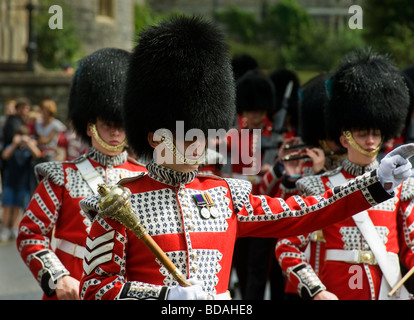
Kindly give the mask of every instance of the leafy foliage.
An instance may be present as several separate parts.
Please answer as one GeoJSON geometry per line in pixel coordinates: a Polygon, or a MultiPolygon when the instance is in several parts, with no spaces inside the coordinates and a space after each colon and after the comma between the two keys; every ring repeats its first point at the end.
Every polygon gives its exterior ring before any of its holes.
{"type": "Polygon", "coordinates": [[[260,25],[253,13],[244,11],[240,9],[235,5],[231,5],[225,10],[218,11],[215,16],[218,21],[223,22],[226,26],[228,33],[233,35],[238,41],[245,43],[258,43],[261,34],[260,25]]]}
{"type": "Polygon", "coordinates": [[[140,31],[147,27],[151,25],[158,25],[161,21],[179,13],[178,11],[173,11],[169,13],[159,13],[154,11],[146,4],[136,4],[134,8],[134,20],[136,37],[135,42],[136,43],[138,39],[140,31]]]}
{"type": "Polygon", "coordinates": [[[298,42],[306,39],[306,36],[309,30],[313,28],[313,23],[312,19],[305,9],[299,5],[296,1],[288,0],[282,0],[275,5],[270,6],[267,14],[263,22],[263,29],[267,36],[273,39],[277,43],[281,45],[293,45],[298,42]]]}
{"type": "Polygon", "coordinates": [[[363,6],[364,10],[364,34],[366,41],[369,41],[373,48],[378,51],[385,53],[389,53],[398,65],[403,68],[414,63],[414,44],[412,40],[414,36],[414,8],[412,0],[366,0],[363,6]]]}
{"type": "Polygon", "coordinates": [[[262,21],[258,21],[254,15],[233,7],[227,9],[217,14],[218,21],[225,25],[228,33],[233,38],[230,42],[233,54],[240,53],[248,53],[257,59],[262,68],[269,69],[286,68],[298,70],[311,70],[328,71],[336,65],[343,55],[356,48],[364,45],[361,31],[345,28],[338,30],[329,30],[327,26],[315,23],[307,11],[294,0],[282,0],[277,3],[270,5],[262,21]]]}
{"type": "Polygon", "coordinates": [[[73,64],[76,60],[81,47],[81,43],[76,32],[76,28],[71,11],[64,3],[59,3],[63,11],[63,29],[53,29],[49,28],[49,21],[53,15],[49,13],[49,7],[56,4],[56,0],[43,0],[40,2],[41,6],[37,11],[34,18],[34,25],[36,36],[36,40],[38,48],[37,53],[37,61],[46,68],[53,69],[60,69],[63,64],[69,63],[73,64]]]}

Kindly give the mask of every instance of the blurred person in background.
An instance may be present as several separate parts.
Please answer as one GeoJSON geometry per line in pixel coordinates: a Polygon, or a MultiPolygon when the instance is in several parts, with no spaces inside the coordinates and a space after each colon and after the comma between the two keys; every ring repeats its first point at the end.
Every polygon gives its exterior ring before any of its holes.
{"type": "Polygon", "coordinates": [[[16,105],[17,101],[15,100],[8,100],[6,103],[4,111],[4,113],[1,117],[0,115],[0,150],[3,150],[4,146],[4,135],[3,130],[5,126],[5,124],[9,116],[15,114],[16,112],[16,105]]]}
{"type": "Polygon", "coordinates": [[[71,122],[69,122],[68,127],[65,131],[62,131],[59,135],[57,146],[57,154],[55,160],[60,161],[70,161],[74,160],[80,156],[80,155],[85,154],[88,150],[88,146],[76,133],[71,122]]]}
{"type": "Polygon", "coordinates": [[[36,124],[36,133],[38,141],[39,147],[43,154],[43,161],[54,161],[57,154],[57,146],[58,140],[60,133],[66,130],[66,126],[58,119],[56,118],[57,112],[57,107],[55,101],[48,99],[44,99],[40,104],[41,119],[36,124]]]}
{"type": "Polygon", "coordinates": [[[32,159],[40,158],[41,152],[37,146],[37,141],[30,137],[29,131],[25,125],[22,125],[17,131],[13,138],[12,143],[6,146],[2,153],[2,160],[7,164],[3,173],[3,191],[2,195],[3,217],[3,226],[1,232],[0,239],[4,242],[17,237],[17,228],[20,221],[21,211],[26,208],[30,200],[33,181],[32,176],[32,159]]]}
{"type": "Polygon", "coordinates": [[[38,105],[32,105],[32,106],[26,120],[26,124],[29,129],[29,133],[32,138],[37,139],[36,130],[36,125],[41,119],[42,118],[40,106],[38,105]]]}
{"type": "MultiPolygon", "coordinates": [[[[5,124],[10,115],[12,115],[16,113],[16,105],[17,101],[15,100],[8,100],[6,103],[4,113],[0,118],[0,151],[4,149],[4,130],[5,124]]],[[[0,156],[0,179],[1,179],[2,179],[3,171],[3,161],[0,156]]],[[[1,180],[0,181],[0,195],[2,191],[2,184],[1,180]]]]}
{"type": "Polygon", "coordinates": [[[5,146],[11,143],[16,132],[22,125],[26,125],[27,118],[31,107],[31,102],[27,99],[23,98],[17,100],[15,107],[15,112],[7,117],[3,130],[3,145],[5,146]]]}

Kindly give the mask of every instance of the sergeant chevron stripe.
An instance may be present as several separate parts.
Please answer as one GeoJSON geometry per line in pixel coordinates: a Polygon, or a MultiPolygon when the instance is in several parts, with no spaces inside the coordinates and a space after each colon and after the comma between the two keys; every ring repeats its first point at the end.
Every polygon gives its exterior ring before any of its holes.
{"type": "Polygon", "coordinates": [[[110,261],[112,258],[112,252],[114,245],[114,241],[115,229],[98,237],[93,240],[88,237],[86,241],[86,247],[87,251],[84,258],[83,264],[84,272],[88,275],[99,265],[106,262],[110,261]]]}

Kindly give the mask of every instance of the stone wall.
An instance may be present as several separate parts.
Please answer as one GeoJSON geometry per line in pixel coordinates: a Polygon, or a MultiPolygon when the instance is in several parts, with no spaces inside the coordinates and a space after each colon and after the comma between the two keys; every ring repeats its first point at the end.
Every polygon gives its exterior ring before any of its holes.
{"type": "MultiPolygon", "coordinates": [[[[105,0],[112,7],[111,14],[107,16],[101,15],[99,11],[99,0],[58,0],[56,4],[62,3],[66,4],[65,9],[69,10],[76,25],[82,45],[82,53],[86,55],[101,48],[111,46],[129,50],[133,48],[134,32],[134,5],[144,0],[105,0]]],[[[28,0],[0,0],[0,63],[25,63],[27,59],[26,49],[28,38],[28,14],[25,8],[28,0]]],[[[32,0],[34,4],[39,4],[33,14],[40,10],[48,12],[47,4],[51,4],[42,0],[32,0]]],[[[63,29],[65,24],[65,11],[63,11],[63,29]]]]}
{"type": "Polygon", "coordinates": [[[89,54],[103,47],[115,47],[130,50],[133,48],[134,33],[134,8],[135,0],[112,0],[113,11],[111,16],[105,16],[99,15],[98,8],[98,0],[64,0],[71,9],[78,29],[78,34],[81,39],[83,46],[83,53],[89,54]]]}
{"type": "Polygon", "coordinates": [[[25,49],[27,45],[28,36],[27,35],[27,11],[25,7],[27,0],[0,0],[0,62],[7,63],[5,62],[26,63],[26,53],[25,49]]]}
{"type": "Polygon", "coordinates": [[[250,11],[256,14],[256,15],[260,15],[262,10],[262,5],[265,3],[272,3],[278,0],[207,0],[196,0],[198,1],[190,0],[147,0],[148,3],[153,10],[161,12],[170,12],[176,10],[186,13],[190,13],[199,14],[212,17],[213,11],[227,8],[228,6],[233,5],[238,7],[244,10],[250,11]]]}
{"type": "Polygon", "coordinates": [[[0,73],[0,114],[4,114],[5,102],[11,99],[26,98],[30,99],[33,105],[38,104],[43,98],[49,98],[53,100],[57,103],[58,111],[58,118],[66,123],[67,105],[72,78],[73,77],[59,72],[32,73],[28,72],[12,72],[8,73],[0,73]]]}

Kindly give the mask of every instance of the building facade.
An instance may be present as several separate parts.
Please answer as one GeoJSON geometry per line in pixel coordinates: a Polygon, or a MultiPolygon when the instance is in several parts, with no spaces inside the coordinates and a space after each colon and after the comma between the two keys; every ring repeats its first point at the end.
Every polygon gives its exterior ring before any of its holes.
{"type": "Polygon", "coordinates": [[[104,47],[116,47],[128,50],[133,49],[134,31],[134,4],[143,2],[139,0],[58,0],[54,1],[40,0],[0,0],[0,114],[3,114],[6,102],[11,99],[16,99],[24,97],[30,99],[33,104],[38,104],[43,98],[49,98],[56,101],[58,108],[58,115],[61,120],[65,121],[69,93],[72,77],[59,71],[47,71],[37,65],[34,72],[29,72],[27,64],[28,60],[27,48],[29,37],[29,22],[27,4],[34,4],[33,15],[42,10],[49,14],[50,4],[60,5],[66,9],[62,11],[63,23],[65,29],[65,10],[70,10],[72,18],[77,28],[77,33],[82,45],[82,54],[86,55],[104,47]]]}
{"type": "MultiPolygon", "coordinates": [[[[57,0],[54,2],[42,0],[0,0],[0,63],[4,64],[21,63],[25,63],[27,59],[27,54],[26,49],[28,42],[28,37],[29,29],[27,5],[30,3],[35,6],[34,15],[40,10],[49,12],[49,4],[53,3],[57,5],[62,4],[71,11],[74,22],[77,28],[77,34],[81,41],[82,45],[82,51],[87,54],[104,47],[112,46],[129,50],[133,47],[134,31],[134,5],[143,1],[139,0],[57,0]]],[[[64,27],[65,12],[63,10],[63,29],[64,27]]]]}
{"type": "MultiPolygon", "coordinates": [[[[135,36],[134,19],[134,8],[136,4],[148,4],[152,10],[160,12],[169,12],[176,11],[212,17],[214,12],[232,5],[254,13],[259,17],[263,16],[268,5],[275,3],[281,0],[58,0],[54,1],[46,0],[0,0],[0,115],[3,111],[5,103],[8,99],[14,99],[24,96],[31,99],[33,103],[38,103],[41,98],[51,98],[57,100],[59,109],[63,116],[66,112],[66,106],[71,80],[67,75],[52,74],[44,71],[40,74],[27,72],[25,68],[28,58],[27,52],[29,28],[27,4],[32,4],[36,6],[33,15],[40,10],[49,10],[50,3],[59,4],[70,10],[77,28],[77,33],[82,45],[82,54],[86,55],[104,47],[115,47],[131,50],[134,45],[135,36]]],[[[313,17],[323,20],[333,28],[343,25],[349,17],[348,8],[354,4],[360,4],[365,0],[297,0],[299,4],[303,5],[313,17]]],[[[65,12],[63,12],[63,29],[64,27],[65,12]]]]}

